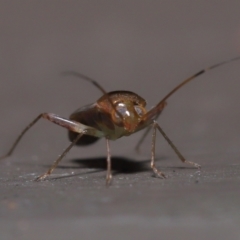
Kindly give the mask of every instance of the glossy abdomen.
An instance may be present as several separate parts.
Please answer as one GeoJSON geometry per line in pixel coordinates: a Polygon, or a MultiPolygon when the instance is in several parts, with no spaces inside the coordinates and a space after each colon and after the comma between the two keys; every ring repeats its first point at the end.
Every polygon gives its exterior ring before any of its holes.
{"type": "MultiPolygon", "coordinates": [[[[112,124],[110,115],[104,112],[102,112],[96,104],[91,104],[86,106],[79,109],[72,114],[70,116],[70,120],[73,120],[83,124],[87,126],[92,127],[100,131],[102,131],[101,127],[100,127],[103,122],[109,128],[110,128],[114,129],[114,125],[112,124]]],[[[97,141],[99,138],[94,136],[84,135],[83,135],[76,144],[76,145],[83,146],[89,145],[97,141]]],[[[76,132],[69,131],[68,134],[70,141],[72,141],[76,138],[79,133],[74,133],[76,132]]]]}
{"type": "MultiPolygon", "coordinates": [[[[70,116],[70,120],[73,120],[81,123],[88,126],[93,127],[93,119],[96,119],[96,117],[94,113],[94,105],[92,104],[79,109],[72,114],[70,116]]],[[[87,135],[83,135],[78,141],[76,144],[76,145],[83,146],[89,145],[97,141],[100,138],[96,137],[87,135]]],[[[70,140],[71,141],[72,141],[76,138],[79,133],[68,131],[68,136],[70,140]]]]}

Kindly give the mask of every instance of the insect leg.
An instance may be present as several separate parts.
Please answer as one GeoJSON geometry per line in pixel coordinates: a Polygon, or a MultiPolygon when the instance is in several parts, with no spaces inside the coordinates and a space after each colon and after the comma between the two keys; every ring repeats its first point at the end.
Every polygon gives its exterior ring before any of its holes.
{"type": "Polygon", "coordinates": [[[0,157],[0,160],[5,158],[11,155],[22,138],[29,129],[34,125],[42,118],[46,119],[56,124],[75,132],[81,133],[81,132],[85,131],[85,134],[94,136],[98,137],[102,137],[103,133],[95,129],[82,124],[77,122],[68,120],[69,119],[62,118],[52,113],[42,113],[35,118],[21,133],[14,142],[12,146],[8,152],[4,156],[0,157]]]}
{"type": "MultiPolygon", "coordinates": [[[[135,148],[136,151],[139,152],[140,152],[140,147],[146,137],[150,131],[152,127],[153,126],[149,126],[145,131],[144,133],[138,142],[135,148]]],[[[162,112],[164,108],[167,104],[165,101],[162,107],[162,110],[158,113],[155,119],[157,119],[160,115],[162,112]]]]}
{"type": "Polygon", "coordinates": [[[101,137],[103,134],[102,132],[97,130],[97,129],[81,124],[81,123],[66,119],[58,116],[54,114],[48,114],[47,113],[46,118],[56,124],[66,128],[71,131],[79,133],[75,139],[72,142],[64,151],[59,157],[58,159],[54,161],[53,165],[49,168],[47,172],[43,174],[36,178],[36,181],[40,181],[43,180],[52,173],[59,163],[63,158],[78,141],[82,136],[83,135],[85,134],[97,137],[101,137]]]}
{"type": "Polygon", "coordinates": [[[110,151],[109,140],[110,139],[106,138],[107,150],[107,168],[106,181],[106,185],[109,186],[111,182],[112,178],[111,169],[111,156],[110,151]]]}
{"type": "Polygon", "coordinates": [[[17,145],[25,133],[42,117],[42,114],[41,114],[35,118],[21,133],[14,142],[12,146],[8,152],[6,152],[8,153],[0,157],[0,160],[8,157],[12,154],[17,145]]]}
{"type": "Polygon", "coordinates": [[[161,178],[166,178],[165,174],[156,168],[155,163],[155,150],[156,134],[156,129],[157,125],[156,124],[158,123],[154,122],[153,126],[152,141],[151,156],[151,167],[155,175],[161,178]]]}
{"type": "Polygon", "coordinates": [[[69,145],[59,157],[58,159],[54,161],[53,165],[49,168],[47,172],[41,175],[35,179],[35,181],[39,181],[43,180],[53,172],[53,171],[57,166],[62,159],[70,150],[82,136],[85,133],[83,132],[81,133],[79,133],[72,143],[69,145]]]}
{"type": "Polygon", "coordinates": [[[161,127],[159,126],[157,122],[154,121],[154,129],[156,129],[157,128],[161,134],[162,134],[165,139],[169,144],[178,156],[183,163],[186,163],[191,165],[199,169],[202,167],[198,164],[190,161],[188,161],[184,158],[180,152],[173,143],[168,137],[161,127]]]}

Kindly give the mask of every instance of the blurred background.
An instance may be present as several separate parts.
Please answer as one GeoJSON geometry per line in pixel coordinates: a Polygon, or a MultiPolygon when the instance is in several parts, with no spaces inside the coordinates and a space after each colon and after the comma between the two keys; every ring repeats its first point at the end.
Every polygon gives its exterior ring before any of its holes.
{"type": "MultiPolygon", "coordinates": [[[[73,111],[82,106],[96,101],[101,95],[98,89],[87,82],[73,77],[62,77],[61,72],[68,70],[77,71],[95,79],[108,91],[119,90],[127,90],[135,92],[147,100],[148,110],[185,78],[208,66],[240,55],[240,2],[236,0],[180,1],[71,1],[0,0],[0,77],[1,81],[0,94],[0,152],[4,155],[22,129],[41,112],[52,112],[67,118],[73,111]]],[[[230,186],[210,185],[221,194],[196,211],[184,201],[180,202],[186,210],[177,214],[180,221],[183,226],[169,220],[169,212],[178,202],[169,203],[168,199],[186,198],[191,190],[190,199],[195,200],[201,195],[210,200],[214,190],[207,188],[212,181],[224,183],[232,177],[236,187],[230,194],[226,201],[220,202],[216,211],[210,216],[201,216],[201,221],[191,227],[190,236],[197,236],[194,230],[207,230],[210,224],[209,236],[224,237],[223,231],[235,225],[228,219],[222,222],[220,233],[208,222],[209,218],[216,219],[227,212],[239,214],[239,208],[227,209],[233,199],[240,199],[235,195],[239,190],[239,177],[233,170],[239,171],[240,118],[239,103],[240,61],[230,63],[203,75],[181,89],[168,100],[168,105],[158,121],[185,157],[202,165],[206,169],[209,179],[198,192],[191,184],[185,190],[184,186],[190,174],[196,170],[177,169],[180,175],[171,178],[167,183],[152,177],[150,170],[142,173],[118,175],[124,179],[115,181],[111,189],[105,189],[104,171],[79,178],[75,177],[41,183],[32,182],[31,179],[44,172],[58,155],[69,143],[66,130],[46,121],[41,121],[28,133],[11,158],[1,163],[2,207],[2,214],[7,220],[2,225],[5,239],[10,239],[12,233],[27,239],[42,239],[35,236],[38,227],[45,227],[47,236],[65,240],[61,227],[57,233],[50,231],[46,218],[59,216],[58,222],[50,223],[73,231],[68,239],[75,239],[81,229],[88,236],[106,239],[115,231],[119,240],[127,236],[127,230],[140,239],[145,236],[137,233],[144,225],[149,236],[159,236],[161,228],[163,236],[177,236],[188,229],[187,219],[199,219],[203,208],[208,212],[215,207],[215,203],[230,186]],[[91,213],[77,205],[78,211],[72,207],[79,202],[88,205],[91,198],[98,199],[110,205],[102,205],[97,200],[92,204],[91,213]],[[149,211],[149,218],[145,221],[145,209],[149,196],[154,198],[149,211]],[[157,207],[161,203],[163,186],[167,203],[164,210],[157,207]],[[111,201],[123,195],[127,197],[119,201],[111,201]],[[88,226],[97,230],[89,235],[88,226]],[[226,167],[233,166],[230,172],[225,173],[226,167]],[[119,214],[123,217],[108,222],[119,214]],[[109,234],[104,235],[101,230],[106,228],[109,234]],[[73,225],[76,218],[82,223],[73,225]],[[214,169],[219,169],[218,174],[214,175],[214,169]],[[137,186],[130,189],[132,182],[137,186]],[[184,189],[179,193],[179,186],[184,189]],[[10,210],[13,202],[14,210],[10,210]],[[85,220],[81,216],[90,217],[85,220]],[[12,221],[15,227],[11,228],[12,221]]],[[[142,151],[139,156],[133,151],[141,133],[111,142],[112,155],[127,159],[131,162],[150,159],[150,136],[146,139],[142,146],[142,151]]],[[[105,141],[101,140],[94,145],[84,148],[74,148],[61,165],[71,164],[71,159],[98,159],[104,161],[106,153],[105,141]]],[[[159,135],[157,145],[157,158],[167,160],[157,162],[158,166],[183,166],[164,140],[159,135]]],[[[67,168],[56,170],[64,174],[73,171],[67,168]]],[[[233,227],[233,239],[239,232],[233,227]]],[[[165,168],[166,173],[173,172],[171,168],[165,168]]],[[[81,168],[77,168],[75,173],[82,172],[81,168]]]]}

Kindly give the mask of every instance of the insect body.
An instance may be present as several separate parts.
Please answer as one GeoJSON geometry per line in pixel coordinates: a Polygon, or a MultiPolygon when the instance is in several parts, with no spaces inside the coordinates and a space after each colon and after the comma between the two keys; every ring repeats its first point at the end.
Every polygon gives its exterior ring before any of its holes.
{"type": "MultiPolygon", "coordinates": [[[[146,124],[142,123],[140,125],[141,118],[146,112],[145,108],[146,104],[145,100],[136,94],[132,92],[126,91],[115,91],[113,92],[109,92],[107,98],[105,94],[95,103],[79,109],[70,116],[70,120],[77,121],[92,127],[104,133],[104,137],[108,138],[110,140],[115,140],[123,136],[127,136],[141,129],[146,124]],[[112,104],[108,101],[111,100],[112,104]],[[118,113],[121,114],[119,117],[118,113]],[[123,122],[122,117],[124,120],[123,122]]],[[[96,141],[99,138],[92,136],[88,136],[86,135],[79,139],[77,144],[82,145],[89,144],[96,141]]],[[[77,134],[69,131],[70,140],[74,140],[77,134]]]]}
{"type": "Polygon", "coordinates": [[[10,156],[23,136],[39,119],[44,118],[58,125],[68,129],[71,143],[47,171],[47,172],[37,178],[36,180],[43,180],[51,174],[61,160],[74,145],[88,145],[94,143],[100,138],[104,137],[106,139],[107,151],[107,169],[106,182],[108,186],[112,180],[111,169],[111,157],[110,153],[109,140],[115,140],[124,136],[128,136],[142,129],[147,128],[147,129],[137,145],[137,149],[152,127],[153,129],[151,155],[151,167],[156,176],[163,178],[166,178],[165,174],[156,168],[155,163],[155,147],[156,131],[159,131],[170,145],[182,162],[187,163],[199,169],[200,165],[186,160],[165,133],[156,120],[166,105],[166,100],[181,87],[203,73],[226,63],[240,59],[240,57],[236,58],[222,62],[202,70],[185,80],[171,91],[154,107],[148,111],[146,109],[146,101],[138,95],[129,91],[115,91],[107,93],[96,81],[82,74],[74,72],[65,72],[66,75],[74,75],[90,82],[100,89],[103,94],[103,96],[94,103],[81,108],[71,114],[69,119],[64,118],[52,113],[42,113],[27,126],[18,137],[6,155],[2,156],[0,159],[10,156]]]}

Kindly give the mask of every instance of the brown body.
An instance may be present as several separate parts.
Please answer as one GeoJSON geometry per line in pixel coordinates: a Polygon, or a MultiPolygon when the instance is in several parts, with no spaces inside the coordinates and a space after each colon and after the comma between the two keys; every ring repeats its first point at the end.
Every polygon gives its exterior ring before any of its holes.
{"type": "MultiPolygon", "coordinates": [[[[138,95],[132,92],[128,91],[114,91],[108,93],[108,97],[104,95],[94,103],[83,107],[79,109],[70,115],[69,119],[78,122],[106,133],[105,136],[112,140],[125,136],[129,135],[129,127],[135,132],[138,127],[140,131],[140,126],[143,126],[145,124],[140,124],[141,118],[146,112],[145,108],[146,104],[145,100],[138,95]],[[124,121],[120,118],[116,112],[116,108],[124,119],[124,121]],[[112,103],[108,102],[110,97],[111,102],[112,103]]],[[[99,137],[84,135],[77,141],[76,145],[85,146],[93,143],[97,141],[99,137]]],[[[72,141],[77,137],[78,133],[71,131],[70,130],[68,134],[70,140],[72,141]]]]}

